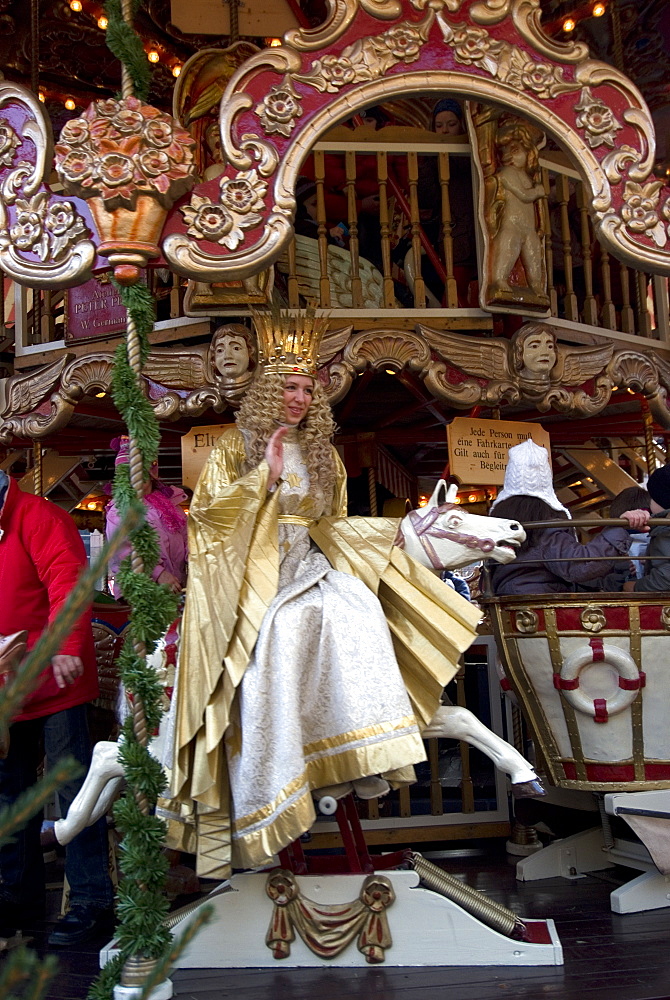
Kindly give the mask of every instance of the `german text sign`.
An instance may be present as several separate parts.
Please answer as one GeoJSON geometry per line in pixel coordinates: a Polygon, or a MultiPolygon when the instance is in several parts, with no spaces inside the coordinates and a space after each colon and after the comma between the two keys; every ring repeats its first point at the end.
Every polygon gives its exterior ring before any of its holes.
{"type": "Polygon", "coordinates": [[[182,462],[182,484],[193,491],[195,487],[201,471],[212,449],[225,429],[235,425],[229,424],[211,425],[194,427],[181,438],[182,462]]]}
{"type": "Polygon", "coordinates": [[[66,310],[65,341],[99,338],[120,333],[126,330],[126,311],[117,288],[110,283],[94,278],[80,285],[66,291],[66,310]]]}
{"type": "Polygon", "coordinates": [[[529,438],[550,451],[550,435],[541,425],[532,423],[457,417],[447,427],[450,472],[466,485],[484,484],[489,485],[499,485],[503,483],[508,459],[508,449],[529,438]]]}

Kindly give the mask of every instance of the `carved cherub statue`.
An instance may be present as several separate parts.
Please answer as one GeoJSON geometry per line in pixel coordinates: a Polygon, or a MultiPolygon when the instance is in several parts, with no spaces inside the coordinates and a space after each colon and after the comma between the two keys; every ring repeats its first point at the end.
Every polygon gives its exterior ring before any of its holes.
{"type": "Polygon", "coordinates": [[[512,292],[509,280],[516,261],[521,258],[528,286],[537,298],[546,297],[546,278],[543,245],[543,231],[537,203],[545,194],[539,171],[539,155],[529,128],[525,123],[515,119],[500,128],[496,140],[498,167],[495,174],[497,191],[487,220],[492,243],[490,296],[494,298],[499,291],[512,292]]]}
{"type": "Polygon", "coordinates": [[[485,232],[485,280],[483,284],[482,305],[515,303],[545,310],[549,304],[547,292],[542,199],[546,195],[541,180],[538,151],[546,140],[539,129],[515,115],[502,114],[485,105],[477,105],[472,117],[476,138],[475,158],[483,181],[483,220],[485,232]]]}

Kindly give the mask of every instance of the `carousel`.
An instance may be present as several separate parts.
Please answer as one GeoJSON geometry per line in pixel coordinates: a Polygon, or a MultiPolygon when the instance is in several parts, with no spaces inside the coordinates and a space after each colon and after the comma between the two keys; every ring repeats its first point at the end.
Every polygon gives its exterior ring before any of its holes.
{"type": "MultiPolygon", "coordinates": [[[[116,508],[156,493],[157,524],[182,530],[188,513],[192,563],[183,622],[173,605],[140,637],[136,601],[148,600],[116,564],[100,578],[94,619],[101,683],[99,744],[79,802],[57,828],[61,844],[110,808],[127,778],[142,817],[164,818],[170,847],[197,856],[198,874],[222,883],[210,893],[211,923],[189,940],[198,907],[157,917],[158,938],[167,927],[183,944],[171,963],[186,968],[358,965],[561,965],[562,948],[551,919],[527,919],[475,892],[422,857],[421,844],[505,836],[520,855],[517,878],[531,880],[625,865],[644,874],[611,895],[615,913],[666,907],[670,862],[670,750],[666,733],[664,657],[670,622],[664,594],[489,596],[484,565],[512,561],[525,525],[486,514],[504,480],[508,448],[531,437],[551,455],[555,491],[581,534],[607,524],[611,498],[666,463],[670,433],[670,195],[649,106],[622,66],[604,61],[537,0],[341,0],[320,17],[309,5],[288,4],[275,39],[239,31],[243,5],[229,4],[226,46],[208,46],[203,23],[185,4],[172,3],[173,43],[151,46],[147,60],[173,64],[172,107],[149,103],[142,44],[129,2],[110,11],[121,92],[99,85],[97,99],[77,102],[55,134],[45,85],[0,81],[0,268],[4,274],[6,371],[0,382],[1,467],[72,512],[93,553],[101,546],[112,475],[116,508]],[[246,410],[267,373],[310,379],[320,406],[334,414],[337,475],[348,481],[348,510],[330,476],[331,505],[309,507],[315,491],[276,513],[283,560],[301,529],[336,574],[354,577],[382,610],[415,732],[373,772],[317,768],[326,792],[313,777],[300,823],[274,821],[263,850],[246,852],[242,810],[224,817],[223,790],[236,772],[223,742],[245,725],[238,692],[258,660],[279,584],[267,524],[276,479],[248,484],[264,466],[261,452],[226,481],[239,436],[256,433],[246,410]],[[542,848],[533,831],[510,821],[508,796],[541,795],[543,782],[552,802],[576,793],[594,813],[594,828],[542,848]],[[125,640],[159,689],[155,709],[123,678],[129,702],[120,745],[111,738],[119,685],[119,655],[125,640]],[[167,793],[142,798],[123,767],[132,740],[173,775],[167,793]],[[215,551],[236,593],[221,612],[212,609],[218,581],[204,569],[215,551]],[[439,577],[469,583],[469,603],[439,577]],[[406,757],[418,781],[393,780],[406,757]],[[184,679],[208,661],[201,690],[184,679]],[[217,493],[240,489],[226,514],[217,493]],[[128,433],[123,459],[109,444],[128,433]],[[226,823],[233,857],[221,848],[226,823]],[[418,945],[410,929],[427,927],[418,945]]],[[[115,997],[136,996],[149,977],[154,1000],[173,995],[158,945],[133,947],[124,929],[101,956],[117,969],[115,997]]],[[[141,541],[132,541],[131,570],[176,593],[185,581],[164,559],[154,571],[141,541]]],[[[292,803],[287,783],[244,813],[259,817],[280,796],[292,803]]],[[[71,1],[66,18],[69,32],[88,11],[71,1]]],[[[297,490],[303,467],[299,462],[286,476],[297,490]]],[[[390,718],[371,716],[364,724],[384,729],[390,718]]]]}

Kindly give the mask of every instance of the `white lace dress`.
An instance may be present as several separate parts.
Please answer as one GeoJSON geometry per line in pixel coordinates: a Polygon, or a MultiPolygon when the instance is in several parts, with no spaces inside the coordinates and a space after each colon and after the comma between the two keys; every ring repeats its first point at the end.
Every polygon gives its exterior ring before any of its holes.
{"type": "MultiPolygon", "coordinates": [[[[400,674],[386,620],[377,598],[361,580],[332,569],[324,555],[311,543],[306,524],[289,522],[308,494],[309,480],[297,440],[284,444],[284,471],[279,487],[279,528],[280,576],[278,593],[265,615],[236,699],[225,740],[232,805],[233,864],[246,867],[259,865],[310,828],[316,818],[311,790],[371,775],[394,772],[425,759],[419,730],[400,674]]],[[[315,518],[323,512],[323,503],[315,502],[315,518]]],[[[396,777],[407,779],[407,770],[396,777]]]]}

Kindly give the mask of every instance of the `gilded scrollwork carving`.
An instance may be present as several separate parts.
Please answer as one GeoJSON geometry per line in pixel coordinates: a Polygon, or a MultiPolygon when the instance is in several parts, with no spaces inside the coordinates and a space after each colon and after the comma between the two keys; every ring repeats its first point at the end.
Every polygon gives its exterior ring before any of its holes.
{"type": "Polygon", "coordinates": [[[296,73],[293,78],[324,93],[336,93],[345,85],[369,81],[384,76],[388,70],[400,63],[410,64],[418,60],[435,17],[434,11],[430,9],[421,23],[402,22],[379,35],[358,39],[351,45],[344,48],[340,54],[329,53],[314,61],[307,73],[296,73]]]}
{"type": "Polygon", "coordinates": [[[616,140],[616,133],[623,127],[616,118],[611,109],[599,99],[593,97],[590,88],[584,87],[581,92],[579,101],[574,105],[574,110],[579,112],[576,121],[577,127],[584,130],[586,139],[591,148],[596,148],[603,144],[614,148],[616,140]]]}
{"type": "MultiPolygon", "coordinates": [[[[306,153],[331,125],[372,103],[408,93],[410,73],[421,90],[456,91],[471,101],[493,103],[509,116],[546,124],[546,130],[571,156],[585,180],[595,231],[609,250],[640,269],[670,274],[669,192],[650,174],[656,151],[651,116],[639,92],[621,72],[592,58],[583,43],[553,41],[541,29],[539,0],[335,0],[320,28],[288,32],[283,45],[253,54],[229,75],[218,112],[222,150],[220,181],[199,183],[187,208],[171,207],[162,242],[163,254],[176,271],[197,281],[242,280],[270,266],[288,245],[295,206],[294,189],[306,153]],[[256,189],[255,201],[246,204],[245,183],[256,189]]],[[[49,207],[55,199],[42,183],[51,166],[51,140],[45,116],[34,96],[10,83],[0,91],[0,230],[5,232],[10,245],[0,246],[0,266],[19,281],[41,287],[70,285],[88,279],[96,248],[77,224],[68,229],[63,209],[56,225],[62,227],[47,251],[42,234],[56,230],[35,219],[43,206],[37,192],[45,191],[49,207]]],[[[539,313],[543,307],[542,254],[529,254],[523,301],[514,305],[539,313]]],[[[120,182],[131,171],[127,146],[100,156],[95,171],[120,182]]],[[[84,184],[88,167],[76,146],[81,136],[74,127],[65,135],[72,148],[64,157],[72,182],[84,184]]],[[[502,198],[492,198],[491,237],[504,249],[510,241],[498,238],[497,222],[504,228],[507,212],[502,198]]],[[[141,161],[149,174],[165,165],[166,147],[154,150],[141,161]]],[[[520,285],[516,277],[510,282],[504,261],[491,284],[506,293],[520,285]]],[[[135,107],[111,113],[122,130],[139,125],[135,107]]],[[[526,173],[535,214],[542,196],[531,166],[514,168],[526,173]]],[[[512,164],[497,163],[489,179],[501,188],[512,164]]],[[[91,213],[74,199],[70,205],[86,224],[91,213]]],[[[219,79],[213,87],[217,95],[223,90],[219,79]]],[[[528,224],[526,245],[534,241],[528,224]]]]}
{"type": "Polygon", "coordinates": [[[580,614],[580,619],[583,627],[586,631],[596,633],[600,632],[606,626],[606,617],[603,609],[595,605],[587,605],[580,614]]]}
{"type": "Polygon", "coordinates": [[[352,366],[357,374],[369,367],[378,370],[392,367],[397,370],[406,368],[420,375],[424,372],[431,360],[429,347],[423,338],[415,334],[404,331],[377,329],[358,334],[349,341],[344,349],[343,360],[352,366]]]}
{"type": "Polygon", "coordinates": [[[257,211],[263,207],[263,199],[267,190],[267,184],[260,179],[256,169],[239,172],[234,178],[224,177],[219,184],[219,202],[213,202],[193,191],[189,205],[182,206],[181,211],[188,226],[187,233],[211,243],[217,243],[226,247],[230,250],[235,250],[244,238],[243,230],[257,226],[263,220],[257,211]]]}
{"type": "Polygon", "coordinates": [[[522,608],[517,611],[515,615],[515,625],[517,630],[525,634],[534,634],[539,629],[539,616],[535,611],[529,608],[522,608]]]}
{"type": "Polygon", "coordinates": [[[471,24],[451,24],[441,15],[437,15],[444,42],[452,48],[456,62],[465,66],[475,66],[487,72],[499,81],[522,91],[527,90],[540,99],[552,98],[577,89],[577,85],[571,80],[566,80],[562,67],[533,60],[523,49],[505,40],[495,38],[484,28],[471,24]]]}
{"type": "Polygon", "coordinates": [[[626,181],[624,188],[623,197],[624,204],[621,210],[621,216],[627,228],[633,233],[643,233],[649,235],[659,247],[664,246],[667,240],[665,224],[659,217],[658,210],[661,190],[664,186],[662,181],[655,181],[644,184],[639,184],[632,181],[626,181]]]}
{"type": "Polygon", "coordinates": [[[40,102],[28,90],[3,80],[0,84],[0,108],[5,109],[6,117],[0,118],[0,265],[7,275],[20,282],[42,287],[65,287],[88,279],[95,257],[95,250],[88,225],[74,202],[50,193],[43,180],[50,167],[52,149],[51,128],[40,102]]]}
{"type": "Polygon", "coordinates": [[[255,114],[259,116],[261,125],[266,133],[279,133],[288,137],[296,125],[296,119],[302,116],[301,96],[297,93],[288,75],[281,83],[274,85],[260,103],[255,107],[255,114]]]}
{"type": "Polygon", "coordinates": [[[0,380],[0,416],[4,417],[15,414],[26,413],[36,408],[53,390],[58,383],[63,371],[73,356],[69,354],[63,356],[56,361],[34,372],[16,375],[0,380]]]}

